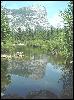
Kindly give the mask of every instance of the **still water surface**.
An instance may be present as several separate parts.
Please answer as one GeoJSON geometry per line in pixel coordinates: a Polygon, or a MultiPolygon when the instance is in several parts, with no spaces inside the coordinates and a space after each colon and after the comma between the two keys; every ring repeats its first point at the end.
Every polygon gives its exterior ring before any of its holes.
{"type": "MultiPolygon", "coordinates": [[[[27,49],[27,50],[22,53],[24,53],[24,57],[22,59],[18,58],[14,59],[15,58],[11,59],[8,59],[10,60],[3,58],[5,59],[1,59],[1,91],[4,95],[3,98],[5,95],[6,99],[8,97],[12,97],[17,98],[15,97],[32,98],[51,98],[49,99],[54,98],[61,98],[61,96],[63,92],[63,88],[64,82],[63,84],[62,75],[64,74],[64,70],[63,72],[62,67],[65,65],[63,65],[61,57],[59,60],[58,57],[52,56],[46,53],[46,52],[39,49],[34,49],[34,48],[29,49],[31,48],[27,49]]],[[[16,54],[16,51],[15,52],[16,54]]]]}

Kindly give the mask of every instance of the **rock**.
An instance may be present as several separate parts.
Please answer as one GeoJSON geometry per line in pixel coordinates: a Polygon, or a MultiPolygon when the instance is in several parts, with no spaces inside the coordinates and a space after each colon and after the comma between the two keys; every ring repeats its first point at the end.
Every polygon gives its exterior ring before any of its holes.
{"type": "Polygon", "coordinates": [[[14,30],[17,31],[18,31],[18,27],[20,27],[22,32],[24,30],[25,31],[27,27],[27,25],[29,25],[31,29],[35,30],[35,27],[37,27],[37,25],[43,29],[49,29],[50,27],[50,25],[48,21],[47,16],[46,8],[42,6],[41,8],[41,6],[37,7],[36,6],[34,7],[30,7],[26,8],[28,7],[22,7],[24,8],[16,9],[15,12],[13,8],[12,10],[10,9],[5,9],[7,13],[9,23],[12,23],[8,25],[10,25],[10,29],[14,31],[14,30]]]}
{"type": "Polygon", "coordinates": [[[2,93],[1,92],[1,96],[4,96],[6,94],[2,93]]]}

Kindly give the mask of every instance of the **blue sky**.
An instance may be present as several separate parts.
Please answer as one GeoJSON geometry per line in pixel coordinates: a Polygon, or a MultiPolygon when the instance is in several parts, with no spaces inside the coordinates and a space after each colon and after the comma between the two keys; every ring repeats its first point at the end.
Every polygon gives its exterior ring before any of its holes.
{"type": "MultiPolygon", "coordinates": [[[[64,11],[65,9],[66,7],[67,9],[67,5],[69,1],[5,1],[4,0],[3,5],[7,7],[5,8],[13,9],[17,9],[22,7],[26,7],[34,5],[34,6],[37,5],[45,6],[47,13],[47,17],[50,23],[51,24],[52,24],[56,23],[57,25],[57,21],[58,19],[58,22],[61,20],[59,16],[58,18],[58,15],[60,11],[64,11]],[[55,20],[57,18],[56,22],[55,20]],[[54,22],[54,21],[55,21],[55,22],[54,22]]],[[[54,24],[54,26],[55,26],[55,25],[54,24]]]]}

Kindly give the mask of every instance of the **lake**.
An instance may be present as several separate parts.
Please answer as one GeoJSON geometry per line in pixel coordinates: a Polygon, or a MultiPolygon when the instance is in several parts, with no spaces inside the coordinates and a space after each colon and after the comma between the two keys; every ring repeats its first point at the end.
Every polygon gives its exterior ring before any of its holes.
{"type": "MultiPolygon", "coordinates": [[[[29,48],[23,47],[18,47],[20,46],[16,47],[12,55],[13,56],[12,59],[8,59],[4,58],[1,59],[1,92],[2,98],[6,99],[7,98],[19,98],[28,99],[26,98],[32,99],[36,98],[41,99],[51,99],[68,98],[72,98],[72,81],[71,83],[72,78],[72,74],[67,75],[67,76],[71,75],[70,76],[67,81],[69,84],[66,84],[66,78],[64,66],[65,67],[64,63],[64,59],[60,57],[54,56],[53,56],[47,51],[45,51],[39,48],[35,48],[27,47],[29,48]],[[70,89],[66,91],[64,87],[67,87],[69,85],[70,89]],[[20,53],[18,52],[22,53],[21,52],[23,53],[23,55],[22,57],[16,53],[20,53]]],[[[68,72],[67,70],[66,72],[68,72]]]]}

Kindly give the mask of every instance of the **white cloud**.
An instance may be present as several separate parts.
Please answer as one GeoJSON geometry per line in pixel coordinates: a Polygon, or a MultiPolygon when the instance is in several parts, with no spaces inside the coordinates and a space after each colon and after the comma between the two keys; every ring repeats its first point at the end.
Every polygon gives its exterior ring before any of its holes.
{"type": "Polygon", "coordinates": [[[48,19],[50,24],[51,25],[55,27],[55,29],[58,25],[59,26],[62,28],[64,25],[63,20],[60,16],[56,14],[57,15],[55,15],[51,18],[48,19]]]}

